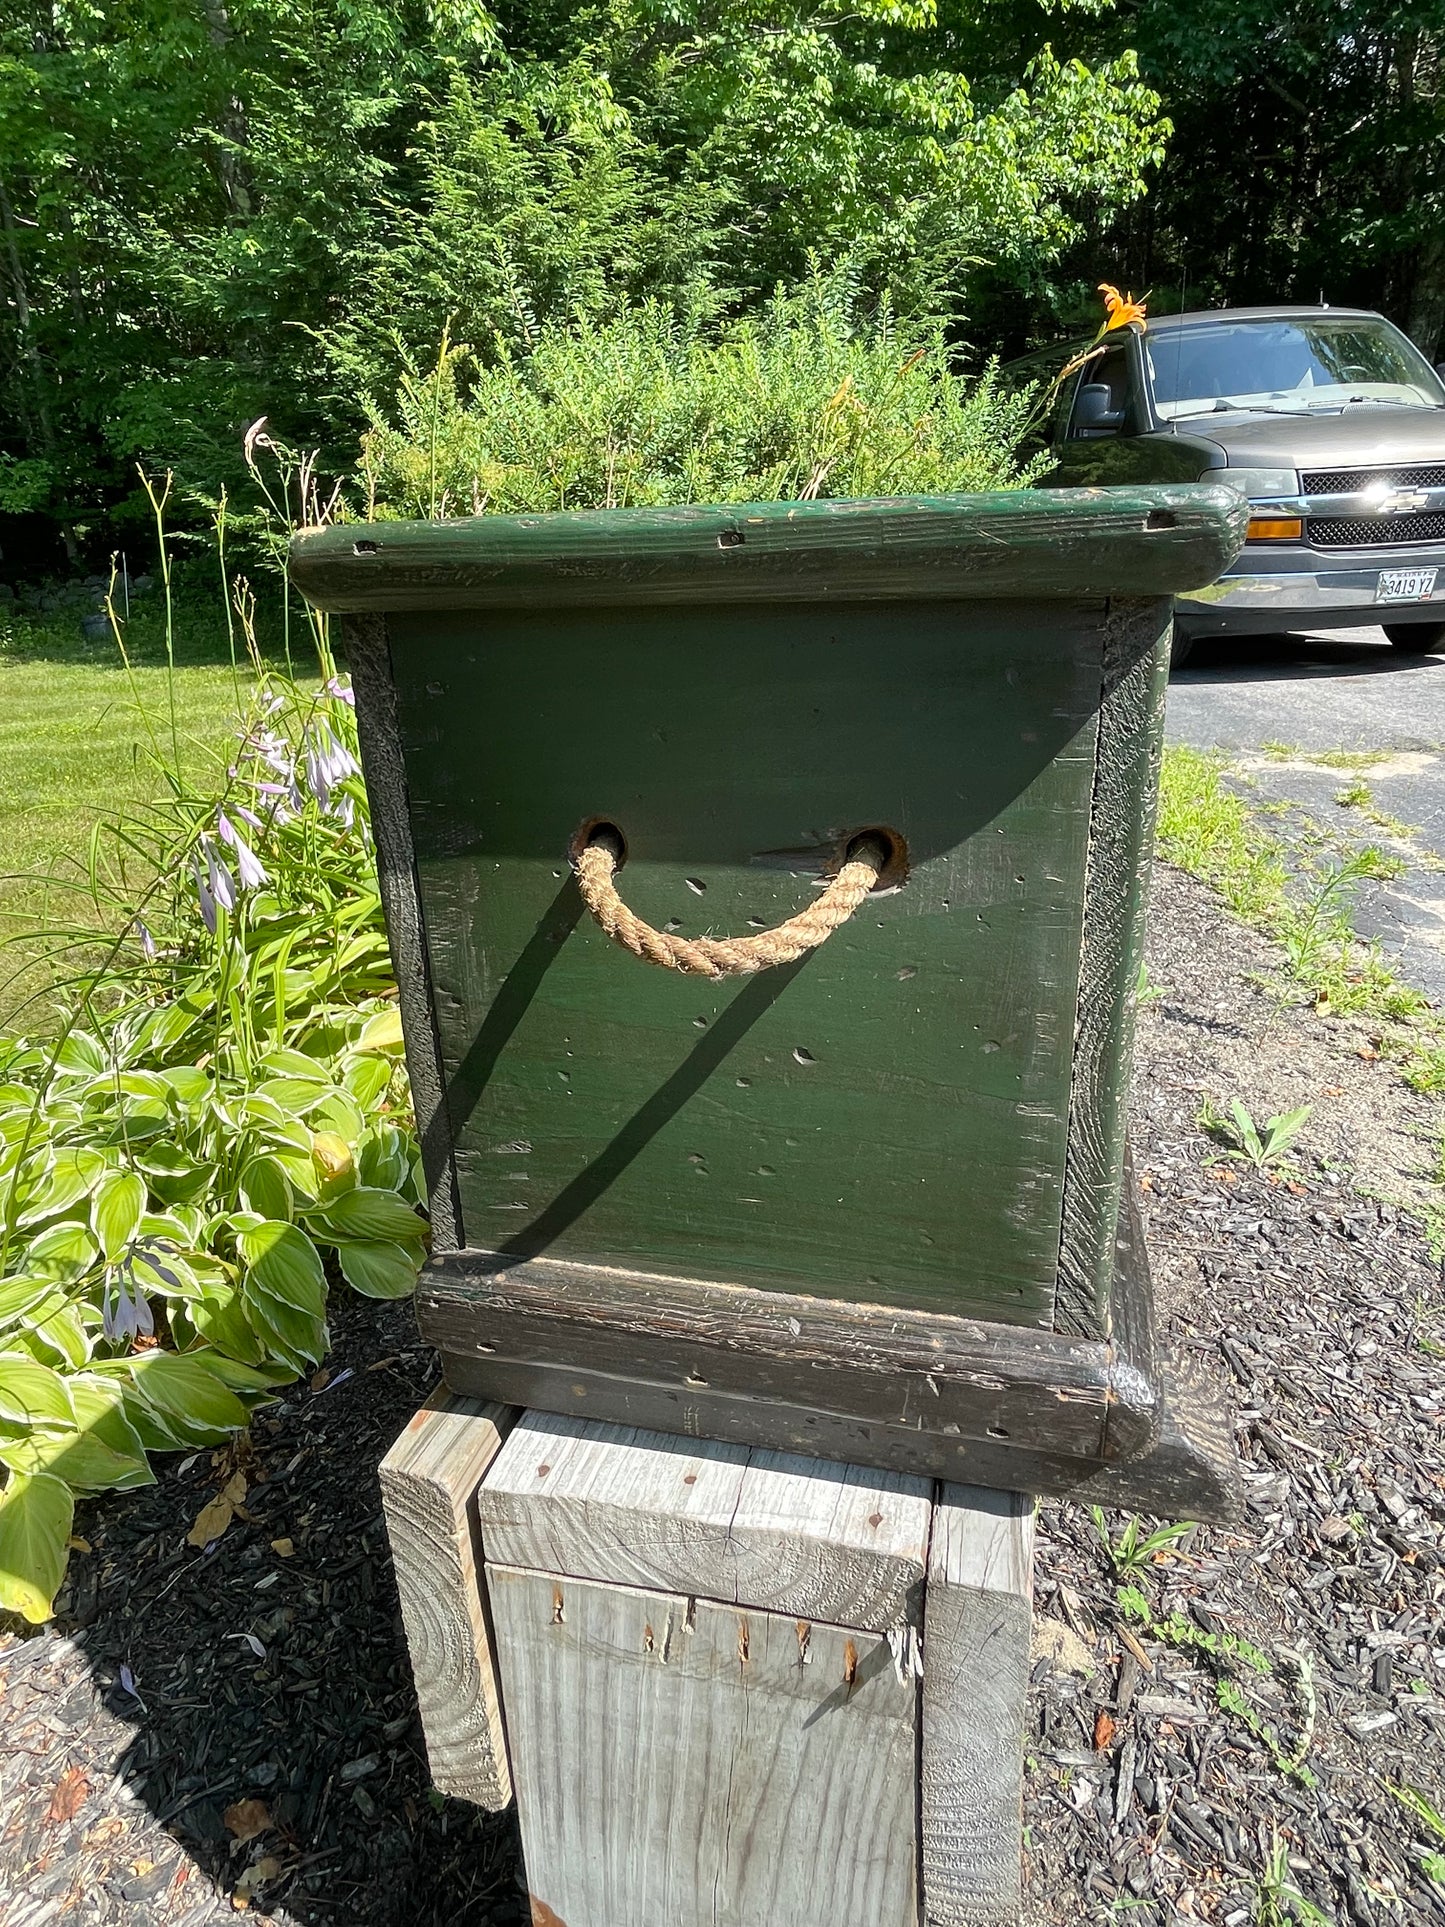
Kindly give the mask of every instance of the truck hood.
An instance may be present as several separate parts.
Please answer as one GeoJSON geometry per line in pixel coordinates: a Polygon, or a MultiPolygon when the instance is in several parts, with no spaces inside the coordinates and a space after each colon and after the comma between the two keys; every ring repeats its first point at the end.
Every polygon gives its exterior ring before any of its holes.
{"type": "Polygon", "coordinates": [[[1177,425],[1182,432],[1205,436],[1224,451],[1230,465],[1303,469],[1391,466],[1425,463],[1445,463],[1445,408],[1415,407],[1364,403],[1349,407],[1342,414],[1302,415],[1241,414],[1237,416],[1195,418],[1177,425]]]}

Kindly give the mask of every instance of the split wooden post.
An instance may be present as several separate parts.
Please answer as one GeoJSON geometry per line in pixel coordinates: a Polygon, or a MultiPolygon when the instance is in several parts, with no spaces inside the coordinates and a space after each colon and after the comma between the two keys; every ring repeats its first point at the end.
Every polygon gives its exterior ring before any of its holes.
{"type": "Polygon", "coordinates": [[[636,1921],[715,1927],[998,1927],[1018,1916],[1023,1701],[1027,1672],[1033,1505],[1015,1495],[935,1486],[921,1478],[527,1412],[483,1478],[478,1512],[534,1919],[544,1927],[628,1927],[636,1921]]]}
{"type": "Polygon", "coordinates": [[[477,1492],[515,1416],[513,1408],[455,1397],[442,1391],[418,1411],[380,1464],[382,1499],[433,1782],[439,1791],[495,1811],[511,1802],[512,1786],[496,1681],[477,1534],[477,1492]]]}

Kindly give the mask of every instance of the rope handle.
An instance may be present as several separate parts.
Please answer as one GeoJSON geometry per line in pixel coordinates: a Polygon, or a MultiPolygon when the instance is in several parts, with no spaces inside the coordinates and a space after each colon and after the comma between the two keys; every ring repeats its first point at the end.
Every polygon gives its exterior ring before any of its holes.
{"type": "Polygon", "coordinates": [[[713,979],[746,974],[793,961],[819,946],[857,911],[894,855],[888,838],[867,831],[854,838],[836,875],[807,908],[773,928],[742,938],[679,937],[653,928],[626,906],[613,881],[624,851],[620,834],[609,825],[599,825],[572,859],[580,891],[589,913],[612,941],[647,963],[713,979]]]}

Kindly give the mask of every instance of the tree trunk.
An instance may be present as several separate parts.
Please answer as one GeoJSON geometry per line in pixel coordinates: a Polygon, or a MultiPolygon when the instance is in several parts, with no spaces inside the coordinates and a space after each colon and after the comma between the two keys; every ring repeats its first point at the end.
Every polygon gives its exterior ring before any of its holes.
{"type": "Polygon", "coordinates": [[[1440,355],[1442,340],[1445,335],[1445,236],[1437,220],[1427,228],[1418,253],[1408,315],[1407,332],[1432,362],[1440,355]]]}
{"type": "MultiPolygon", "coordinates": [[[[30,370],[34,417],[39,440],[48,459],[58,467],[58,447],[49,406],[47,372],[35,338],[28,287],[17,239],[17,226],[11,201],[4,183],[0,181],[0,230],[4,236],[6,257],[13,293],[22,358],[30,370]]],[[[62,517],[57,519],[68,561],[73,566],[78,566],[80,555],[74,529],[69,520],[62,517]]]]}
{"type": "MultiPolygon", "coordinates": [[[[214,168],[231,218],[235,222],[249,218],[254,208],[245,168],[238,153],[249,145],[249,131],[243,102],[232,93],[219,123],[223,143],[213,149],[214,168]]],[[[204,10],[212,46],[223,53],[232,38],[229,16],[222,0],[204,0],[204,10]]]]}

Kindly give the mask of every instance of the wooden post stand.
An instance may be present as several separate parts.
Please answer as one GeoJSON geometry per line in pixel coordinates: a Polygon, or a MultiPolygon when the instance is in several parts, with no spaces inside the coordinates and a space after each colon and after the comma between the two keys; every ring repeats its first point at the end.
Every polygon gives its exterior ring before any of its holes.
{"type": "Polygon", "coordinates": [[[383,1466],[383,1488],[430,1755],[442,1789],[495,1806],[515,1782],[535,1924],[560,1927],[1000,1927],[1018,1915],[1023,1706],[1027,1683],[1033,1503],[1020,1495],[527,1412],[499,1447],[499,1409],[440,1399],[416,1417],[383,1466]],[[458,1758],[458,1727],[473,1788],[445,1764],[458,1758]],[[498,1749],[497,1687],[505,1710],[506,1755],[498,1749]],[[479,1531],[484,1575],[479,1587],[472,1532],[479,1531]],[[474,1665],[458,1650],[475,1636],[474,1665]]]}

